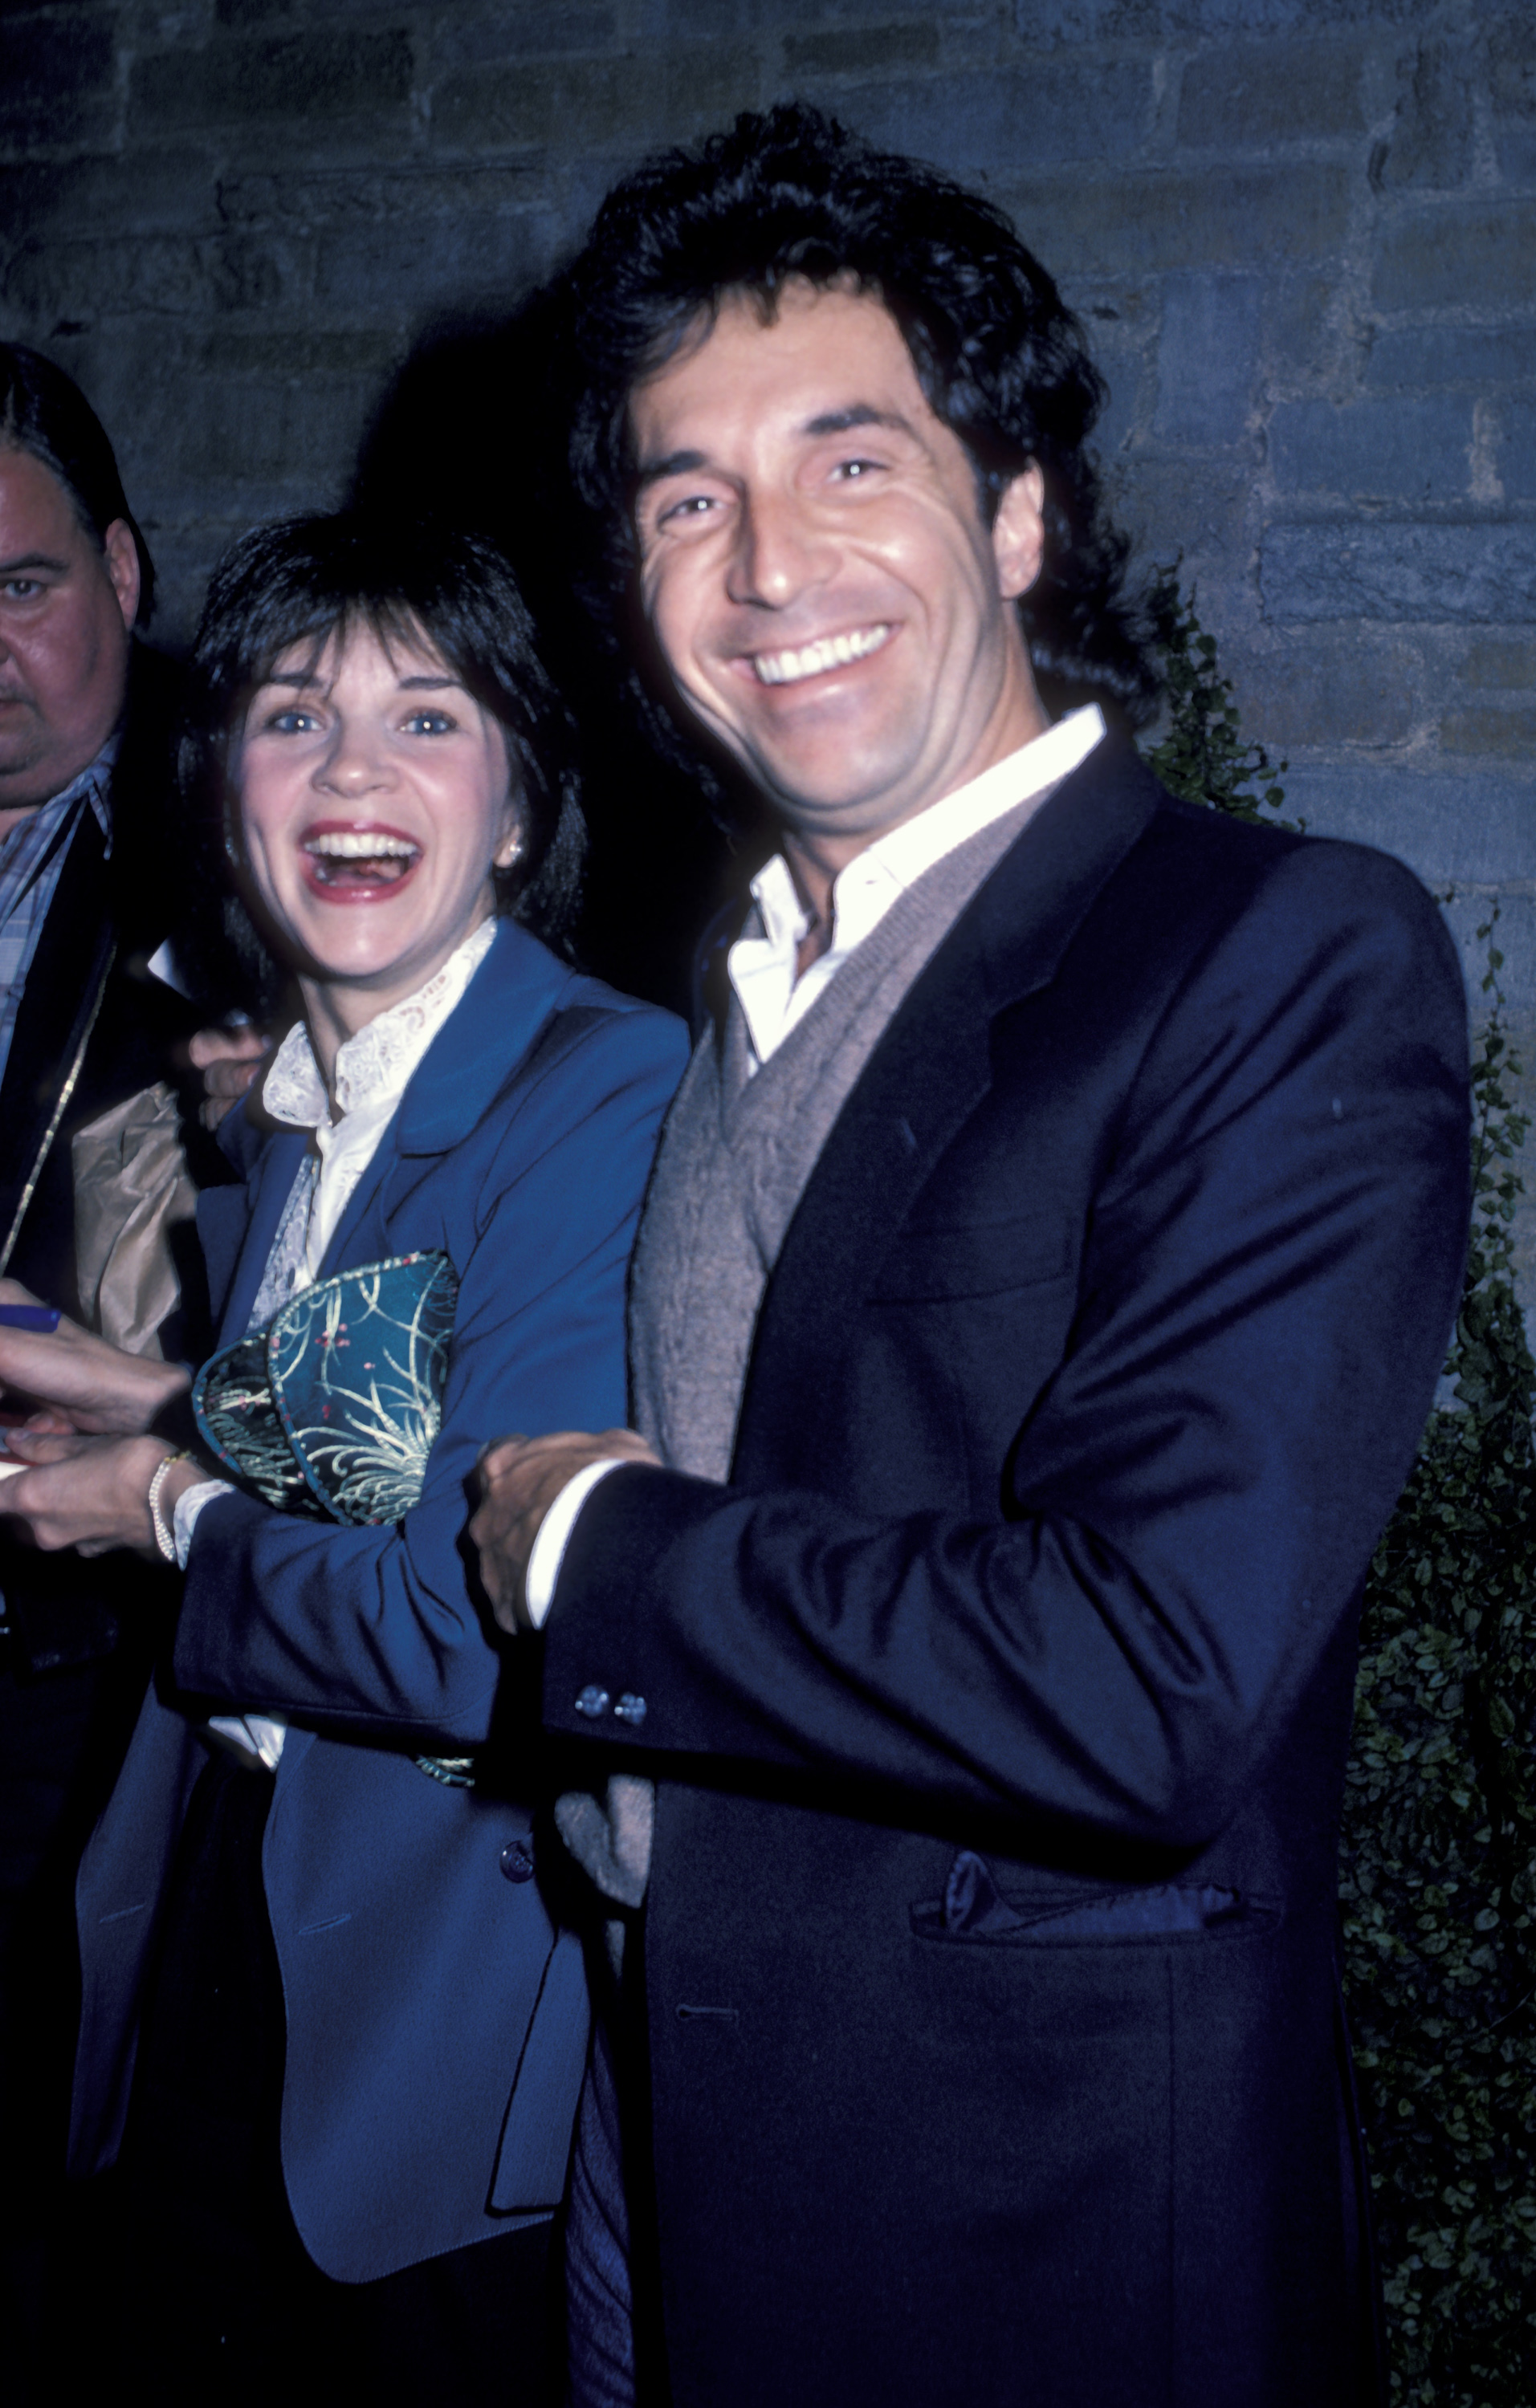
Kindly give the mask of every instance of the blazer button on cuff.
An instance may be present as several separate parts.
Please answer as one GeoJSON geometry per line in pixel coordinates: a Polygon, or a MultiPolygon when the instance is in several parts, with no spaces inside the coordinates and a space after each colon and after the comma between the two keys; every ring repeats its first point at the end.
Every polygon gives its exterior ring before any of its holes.
{"type": "Polygon", "coordinates": [[[575,1711],[587,1718],[594,1719],[601,1717],[608,1710],[610,1703],[610,1692],[596,1684],[587,1684],[579,1693],[575,1700],[575,1711]]]}
{"type": "Polygon", "coordinates": [[[630,1693],[623,1693],[613,1707],[615,1717],[634,1727],[639,1727],[644,1720],[648,1709],[643,1697],[630,1693]]]}
{"type": "Polygon", "coordinates": [[[505,1878],[514,1884],[523,1884],[531,1879],[535,1870],[531,1842],[515,1839],[503,1847],[499,1857],[500,1870],[505,1878]]]}

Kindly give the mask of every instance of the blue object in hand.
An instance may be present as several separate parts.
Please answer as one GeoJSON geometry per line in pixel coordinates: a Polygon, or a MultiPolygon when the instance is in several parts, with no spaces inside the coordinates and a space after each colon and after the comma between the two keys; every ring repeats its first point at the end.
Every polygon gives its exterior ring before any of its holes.
{"type": "Polygon", "coordinates": [[[0,1327],[50,1334],[57,1329],[61,1316],[58,1310],[44,1306],[29,1304],[0,1304],[0,1327]]]}

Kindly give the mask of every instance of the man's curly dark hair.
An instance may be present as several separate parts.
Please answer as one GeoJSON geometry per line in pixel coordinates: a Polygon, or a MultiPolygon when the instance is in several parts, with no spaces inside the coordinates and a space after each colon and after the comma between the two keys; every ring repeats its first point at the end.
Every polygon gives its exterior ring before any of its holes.
{"type": "Polygon", "coordinates": [[[1096,698],[1130,726],[1151,718],[1158,693],[1143,609],[1125,594],[1128,541],[1107,518],[1097,461],[1084,446],[1107,395],[1078,322],[999,209],[940,172],[904,156],[880,152],[816,109],[796,102],[748,114],[696,150],[673,150],[651,159],[610,192],[568,278],[578,375],[571,401],[571,461],[579,494],[603,527],[604,566],[592,584],[596,608],[614,634],[626,610],[630,641],[647,650],[638,618],[629,398],[637,383],[661,366],[729,293],[757,294],[769,310],[787,280],[847,283],[880,296],[901,329],[928,404],[968,449],[988,520],[1009,480],[1032,461],[1043,471],[1046,549],[1040,578],[1017,606],[1038,679],[1055,707],[1096,698]]]}

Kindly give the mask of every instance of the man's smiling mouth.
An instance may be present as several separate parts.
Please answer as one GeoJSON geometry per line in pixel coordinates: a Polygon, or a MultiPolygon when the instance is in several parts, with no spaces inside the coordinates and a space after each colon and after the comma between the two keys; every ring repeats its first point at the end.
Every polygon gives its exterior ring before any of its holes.
{"type": "Polygon", "coordinates": [[[309,862],[309,882],[319,888],[343,892],[380,891],[400,883],[421,857],[421,847],[403,836],[380,830],[315,830],[304,838],[301,848],[309,862]]]}
{"type": "Polygon", "coordinates": [[[811,678],[867,657],[885,645],[894,629],[887,623],[816,640],[802,647],[786,649],[776,653],[757,653],[751,656],[753,668],[759,682],[768,685],[783,685],[811,678]]]}

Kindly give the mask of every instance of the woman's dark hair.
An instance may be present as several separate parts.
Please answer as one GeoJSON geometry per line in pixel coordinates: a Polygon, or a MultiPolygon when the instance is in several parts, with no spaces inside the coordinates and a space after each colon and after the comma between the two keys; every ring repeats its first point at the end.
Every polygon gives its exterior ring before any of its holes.
{"type": "MultiPolygon", "coordinates": [[[[331,636],[365,626],[385,645],[427,642],[506,735],[521,819],[522,847],[510,869],[495,871],[498,907],[553,947],[566,951],[579,899],[586,842],[572,721],[539,657],[531,620],[505,557],[484,538],[439,523],[352,510],[333,515],[300,517],[255,528],[233,544],[213,571],[193,652],[194,701],[180,748],[180,783],[194,823],[221,850],[233,830],[228,756],[249,702],[283,652],[309,644],[317,658],[331,636]]],[[[247,1009],[271,1010],[282,981],[238,905],[228,917],[228,932],[247,974],[247,1009]]]]}
{"type": "Polygon", "coordinates": [[[104,545],[108,527],[120,519],[127,524],[137,552],[141,580],[136,624],[147,625],[152,611],[155,574],[148,545],[127,504],[112,448],[105,431],[80,390],[64,371],[39,352],[20,344],[0,344],[0,447],[23,452],[39,460],[62,483],[83,527],[104,545]]]}
{"type": "Polygon", "coordinates": [[[1044,474],[1046,551],[1040,579],[1017,605],[1037,674],[1055,704],[1098,698],[1133,726],[1153,715],[1157,689],[1142,609],[1124,595],[1127,540],[1107,520],[1097,463],[1084,447],[1106,394],[1081,330],[1049,277],[995,207],[939,172],[903,156],[880,153],[814,108],[793,103],[739,119],[696,150],[674,150],[647,162],[609,194],[568,279],[576,374],[571,457],[578,492],[604,526],[605,564],[593,582],[595,606],[615,640],[625,609],[629,642],[646,652],[636,602],[629,397],[733,292],[759,295],[768,315],[787,279],[825,287],[846,280],[880,297],[901,328],[928,404],[969,450],[988,519],[1008,481],[1033,460],[1044,474]]]}

